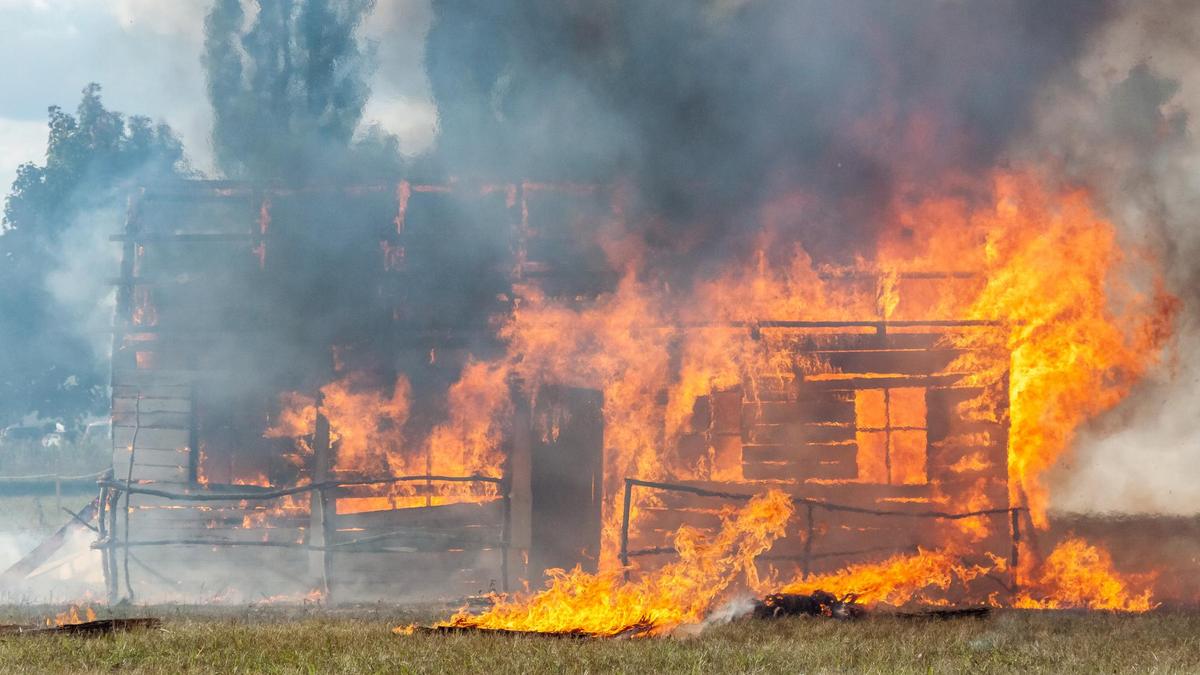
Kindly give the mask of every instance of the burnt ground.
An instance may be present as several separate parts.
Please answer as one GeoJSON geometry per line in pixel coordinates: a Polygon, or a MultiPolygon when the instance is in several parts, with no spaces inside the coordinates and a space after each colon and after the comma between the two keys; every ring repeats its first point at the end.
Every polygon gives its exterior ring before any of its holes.
{"type": "MultiPolygon", "coordinates": [[[[1200,612],[1158,611],[1139,616],[1092,613],[1002,611],[988,617],[947,621],[916,621],[879,616],[851,623],[803,617],[776,621],[739,620],[710,628],[688,639],[591,640],[474,634],[400,636],[391,632],[392,626],[444,616],[444,608],[355,607],[334,610],[312,607],[153,607],[120,609],[117,614],[162,617],[162,628],[98,637],[60,636],[0,636],[0,671],[137,672],[235,671],[252,672],[788,672],[1194,672],[1200,669],[1200,612]]],[[[0,609],[0,622],[45,616],[46,608],[0,609]]]]}

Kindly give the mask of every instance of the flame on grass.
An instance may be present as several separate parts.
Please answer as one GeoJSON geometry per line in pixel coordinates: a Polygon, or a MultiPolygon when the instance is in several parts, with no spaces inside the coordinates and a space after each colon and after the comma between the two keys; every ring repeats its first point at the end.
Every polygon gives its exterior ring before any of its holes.
{"type": "Polygon", "coordinates": [[[82,624],[96,620],[97,614],[91,606],[86,606],[72,605],[66,611],[56,614],[55,617],[46,619],[46,626],[51,627],[82,624]]]}
{"type": "MultiPolygon", "coordinates": [[[[750,501],[745,506],[725,516],[721,529],[709,538],[694,528],[681,527],[674,540],[680,559],[634,581],[625,581],[620,570],[589,574],[577,568],[571,572],[551,571],[547,589],[531,597],[502,600],[481,616],[461,612],[437,627],[609,636],[635,631],[637,635],[660,635],[681,624],[701,620],[722,593],[740,574],[748,576],[752,584],[758,582],[753,560],[782,535],[793,510],[790,499],[780,491],[771,491],[750,501]]],[[[414,626],[396,628],[399,633],[412,633],[414,626]]]]}
{"type": "Polygon", "coordinates": [[[938,594],[947,591],[956,583],[966,583],[988,573],[992,568],[965,565],[959,552],[954,550],[920,550],[915,555],[897,555],[878,563],[852,565],[832,573],[814,575],[788,583],[776,592],[795,594],[810,594],[821,589],[840,597],[854,594],[859,602],[869,605],[881,604],[899,606],[915,602],[926,605],[944,605],[949,603],[938,594]]]}
{"type": "Polygon", "coordinates": [[[1131,612],[1145,612],[1155,607],[1152,592],[1148,587],[1153,581],[1153,576],[1125,577],[1116,572],[1110,554],[1078,537],[1072,537],[1061,542],[1049,556],[1032,573],[1014,603],[1017,608],[1058,609],[1077,608],[1131,612]],[[1134,590],[1135,586],[1145,590],[1134,590]]]}
{"type": "MultiPolygon", "coordinates": [[[[852,565],[842,570],[795,580],[772,592],[809,594],[821,589],[839,596],[854,594],[863,604],[897,606],[912,604],[935,606],[951,604],[945,593],[985,575],[1001,578],[1009,571],[1006,559],[991,557],[987,563],[967,564],[961,551],[949,548],[941,550],[921,550],[911,555],[899,554],[878,563],[852,565]]],[[[1071,537],[1058,544],[1048,557],[1032,570],[1022,570],[1018,576],[1018,592],[1011,602],[1002,603],[994,593],[990,602],[1028,609],[1077,609],[1145,612],[1156,607],[1149,586],[1154,579],[1145,576],[1125,575],[1117,572],[1109,553],[1076,537],[1071,537]]]]}

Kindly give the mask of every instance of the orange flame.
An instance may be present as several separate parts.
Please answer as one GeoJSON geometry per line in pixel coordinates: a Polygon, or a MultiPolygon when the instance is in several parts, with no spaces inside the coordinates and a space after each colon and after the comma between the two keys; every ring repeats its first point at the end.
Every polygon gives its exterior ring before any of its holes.
{"type": "MultiPolygon", "coordinates": [[[[1179,303],[1166,292],[1157,263],[1149,253],[1125,248],[1113,224],[1097,213],[1086,190],[1056,187],[1032,168],[991,174],[984,183],[949,176],[947,195],[928,196],[911,188],[888,207],[874,250],[843,269],[822,265],[803,246],[784,238],[784,221],[810,218],[811,200],[794,194],[764,207],[752,256],[714,271],[681,292],[642,269],[645,251],[632,250],[624,232],[603,243],[624,275],[615,289],[589,303],[547,297],[534,285],[520,287],[515,310],[499,332],[509,351],[492,363],[470,362],[448,395],[449,415],[421,443],[404,437],[410,389],[401,377],[389,393],[370,389],[352,375],[322,387],[322,401],[292,394],[270,435],[298,438],[312,432],[317,412],[327,416],[338,447],[336,469],[368,473],[498,473],[502,464],[499,440],[512,409],[507,382],[512,374],[532,389],[552,384],[602,390],[605,458],[601,574],[558,573],[547,590],[531,599],[504,602],[483,617],[456,616],[453,625],[520,630],[562,630],[611,635],[643,622],[662,627],[687,620],[711,602],[686,568],[666,567],[634,584],[620,583],[615,569],[623,478],[743,481],[741,456],[717,447],[687,456],[671,451],[691,428],[696,402],[724,389],[744,388],[746,401],[763,401],[787,392],[799,378],[837,380],[867,375],[840,372],[819,358],[801,354],[787,336],[722,324],[774,319],[878,322],[903,319],[997,321],[1001,327],[947,337],[947,346],[966,350],[945,372],[966,375],[965,384],[988,385],[1008,373],[1008,387],[986,387],[980,398],[959,406],[965,418],[1009,423],[1008,468],[1011,504],[1029,506],[1036,526],[1045,527],[1048,496],[1042,477],[1071,447],[1080,426],[1118,404],[1159,358],[1179,303]],[[910,284],[910,273],[950,273],[937,284],[910,284]]],[[[786,589],[844,589],[876,602],[936,601],[936,593],[990,571],[961,561],[968,546],[991,535],[987,519],[968,517],[947,528],[939,548],[788,585],[786,589]]],[[[927,482],[923,393],[901,388],[865,390],[853,402],[859,421],[855,441],[860,448],[878,444],[880,429],[887,429],[887,452],[861,453],[850,482],[913,486],[927,482]]],[[[1093,546],[1063,544],[1036,570],[1027,570],[1029,602],[1091,607],[1140,608],[1142,596],[1112,591],[1111,559],[1093,546]]],[[[999,507],[987,478],[965,479],[953,488],[931,485],[932,499],[947,510],[972,511],[999,507]]],[[[966,454],[948,470],[965,476],[993,466],[983,454],[966,454]]],[[[685,529],[676,544],[681,553],[698,556],[694,532],[685,529]]],[[[960,435],[953,442],[967,447],[986,446],[993,437],[960,435]]],[[[383,498],[396,507],[397,493],[364,498],[363,509],[383,498]]],[[[431,505],[442,494],[403,498],[431,505]]],[[[633,504],[630,512],[635,532],[643,511],[633,504]]],[[[723,573],[751,567],[723,563],[723,573]]],[[[703,556],[678,563],[707,566],[703,556]]],[[[804,483],[793,475],[778,482],[804,483]]]]}
{"type": "MultiPolygon", "coordinates": [[[[469,361],[447,394],[449,414],[446,420],[433,428],[423,442],[413,443],[404,435],[409,412],[410,385],[404,376],[397,378],[390,393],[370,385],[364,373],[353,373],[320,388],[321,400],[295,392],[283,395],[280,415],[264,434],[267,438],[292,438],[303,455],[312,454],[307,438],[315,432],[317,416],[322,414],[329,423],[330,441],[335,450],[333,470],[373,478],[408,475],[499,476],[504,459],[501,446],[505,423],[511,413],[507,365],[469,361]]],[[[468,483],[416,485],[411,483],[359,489],[370,494],[339,497],[337,504],[338,514],[475,501],[496,496],[494,484],[476,485],[468,483]]],[[[262,522],[256,517],[246,525],[262,522]]]]}
{"type": "MultiPolygon", "coordinates": [[[[796,580],[783,586],[781,592],[809,594],[820,589],[841,596],[855,593],[861,603],[899,606],[914,603],[925,605],[949,605],[945,592],[987,574],[1005,574],[1008,570],[1007,560],[992,558],[990,565],[966,565],[960,551],[949,548],[935,551],[920,550],[916,555],[897,555],[878,563],[853,565],[835,572],[796,580]]],[[[1151,577],[1118,574],[1108,553],[1078,538],[1070,538],[1059,544],[1052,553],[1033,570],[1019,573],[1019,593],[1010,601],[1011,606],[1028,609],[1081,609],[1144,612],[1156,607],[1149,586],[1151,577]]],[[[1001,604],[997,593],[991,597],[992,604],[1001,604]]],[[[772,590],[771,586],[760,586],[760,590],[772,590]]]]}
{"type": "Polygon", "coordinates": [[[1133,612],[1145,612],[1156,606],[1149,588],[1139,592],[1130,590],[1130,585],[1147,586],[1153,581],[1152,577],[1124,578],[1115,571],[1111,557],[1107,552],[1089,544],[1082,539],[1072,537],[1060,543],[1034,573],[1034,577],[1027,582],[1014,604],[1019,608],[1048,609],[1079,608],[1133,612]]]}
{"type": "Polygon", "coordinates": [[[70,625],[75,625],[88,622],[95,621],[97,617],[95,610],[90,606],[81,607],[77,605],[73,605],[65,611],[57,614],[53,619],[49,618],[46,619],[46,625],[50,627],[70,625]]]}
{"type": "Polygon", "coordinates": [[[914,555],[897,555],[878,563],[852,565],[832,573],[812,576],[786,584],[779,592],[797,594],[809,594],[821,590],[840,596],[854,594],[859,602],[870,605],[881,604],[900,606],[913,602],[929,605],[945,605],[948,601],[937,592],[950,590],[953,584],[968,582],[989,572],[990,568],[963,565],[959,552],[954,550],[920,551],[914,555]]]}
{"type": "MultiPolygon", "coordinates": [[[[1163,290],[1163,280],[1148,254],[1127,255],[1113,225],[1093,212],[1088,193],[1076,189],[1057,195],[1040,186],[1035,175],[1001,175],[996,178],[992,207],[972,212],[944,203],[920,205],[916,213],[929,215],[928,210],[955,211],[958,217],[938,228],[940,232],[957,225],[982,236],[982,265],[988,281],[966,308],[968,318],[1003,319],[1010,327],[1008,337],[992,348],[1011,351],[1009,465],[1015,501],[1025,494],[1038,524],[1044,526],[1047,492],[1039,477],[1070,447],[1079,425],[1120,402],[1152,364],[1156,363],[1178,307],[1178,300],[1163,290]]],[[[997,339],[994,333],[968,337],[975,342],[997,339]]]]}
{"type": "MultiPolygon", "coordinates": [[[[750,501],[737,512],[727,515],[719,532],[710,538],[691,527],[681,527],[674,540],[680,559],[636,581],[626,582],[619,570],[590,574],[577,568],[570,572],[552,570],[547,588],[533,597],[503,600],[487,612],[477,616],[461,612],[439,626],[444,627],[614,636],[636,630],[637,635],[660,635],[679,625],[700,620],[719,596],[741,573],[747,575],[752,583],[758,583],[753,560],[782,535],[793,510],[790,499],[783,492],[771,491],[750,501]]],[[[397,628],[397,632],[412,632],[413,626],[397,628]]]]}

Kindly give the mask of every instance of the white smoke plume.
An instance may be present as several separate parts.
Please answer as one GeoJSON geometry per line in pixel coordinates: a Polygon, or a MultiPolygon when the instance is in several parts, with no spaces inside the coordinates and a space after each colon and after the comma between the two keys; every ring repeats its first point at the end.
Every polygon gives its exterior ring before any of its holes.
{"type": "Polygon", "coordinates": [[[1200,106],[1200,4],[1187,0],[1128,0],[1119,5],[1116,17],[1095,34],[1077,67],[1048,89],[1039,104],[1037,127],[1027,150],[1044,154],[1050,148],[1071,176],[1094,186],[1133,256],[1139,248],[1152,250],[1165,261],[1167,282],[1182,304],[1171,354],[1131,397],[1118,408],[1083,431],[1075,452],[1057,467],[1054,507],[1070,511],[1192,514],[1200,510],[1200,485],[1193,476],[1200,459],[1200,286],[1200,149],[1195,134],[1200,106]]]}

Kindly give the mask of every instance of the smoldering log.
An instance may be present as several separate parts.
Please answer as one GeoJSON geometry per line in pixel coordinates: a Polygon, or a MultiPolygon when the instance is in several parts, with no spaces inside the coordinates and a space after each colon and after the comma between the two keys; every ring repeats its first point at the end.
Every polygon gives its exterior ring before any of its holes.
{"type": "Polygon", "coordinates": [[[458,634],[484,634],[508,636],[512,637],[527,636],[547,638],[584,639],[625,639],[643,636],[654,628],[653,624],[645,623],[637,623],[613,634],[598,634],[583,630],[557,631],[531,631],[500,629],[466,626],[414,626],[411,632],[415,634],[441,635],[458,634]]]}
{"type": "Polygon", "coordinates": [[[114,618],[52,626],[0,625],[0,635],[51,635],[56,634],[92,636],[143,629],[156,629],[161,627],[161,620],[157,618],[134,618],[118,619],[114,618]]]}
{"type": "Polygon", "coordinates": [[[809,595],[780,593],[768,595],[756,602],[752,616],[758,619],[774,619],[795,616],[811,616],[832,618],[841,620],[858,619],[866,614],[865,608],[857,603],[857,596],[852,594],[841,598],[824,591],[817,591],[809,595]]]}

